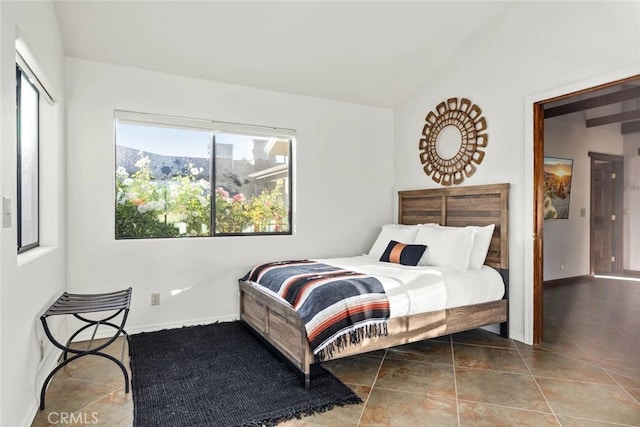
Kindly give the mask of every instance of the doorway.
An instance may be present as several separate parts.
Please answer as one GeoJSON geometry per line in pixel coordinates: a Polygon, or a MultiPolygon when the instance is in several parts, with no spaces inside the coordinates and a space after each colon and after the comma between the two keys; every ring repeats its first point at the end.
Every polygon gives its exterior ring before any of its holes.
{"type": "MultiPolygon", "coordinates": [[[[543,259],[544,225],[544,119],[551,114],[567,114],[617,102],[636,102],[640,97],[640,75],[616,81],[534,103],[533,108],[533,146],[534,150],[533,161],[534,210],[533,279],[533,331],[532,340],[534,345],[543,342],[543,301],[544,263],[543,259]],[[625,90],[613,90],[624,86],[625,90]],[[602,96],[603,90],[607,93],[602,96]]],[[[610,123],[622,123],[622,129],[632,132],[640,130],[640,124],[636,121],[631,121],[640,118],[640,110],[609,115],[605,117],[598,118],[598,124],[592,121],[591,125],[596,125],[610,123]]],[[[619,258],[608,267],[622,271],[622,260],[620,256],[622,252],[621,232],[616,238],[612,237],[612,250],[619,250],[619,258]]],[[[590,275],[595,273],[594,252],[592,247],[590,275]]],[[[622,225],[622,220],[617,222],[622,225]]],[[[623,173],[618,176],[623,177],[623,173]]]]}

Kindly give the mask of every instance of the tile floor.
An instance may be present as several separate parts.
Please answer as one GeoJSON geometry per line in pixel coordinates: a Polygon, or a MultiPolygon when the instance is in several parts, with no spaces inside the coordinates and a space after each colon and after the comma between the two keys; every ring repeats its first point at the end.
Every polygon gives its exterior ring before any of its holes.
{"type": "MultiPolygon", "coordinates": [[[[533,347],[480,330],[472,331],[391,349],[329,362],[324,365],[358,394],[365,403],[341,407],[324,413],[282,423],[283,427],[342,426],[586,426],[640,426],[640,282],[593,279],[569,285],[555,285],[545,289],[545,339],[543,344],[533,347]]],[[[70,425],[131,426],[133,409],[131,394],[125,394],[122,374],[113,363],[99,357],[87,357],[65,368],[54,377],[47,393],[46,410],[38,412],[32,427],[70,425]]],[[[121,344],[111,346],[111,354],[120,357],[121,344]]]]}

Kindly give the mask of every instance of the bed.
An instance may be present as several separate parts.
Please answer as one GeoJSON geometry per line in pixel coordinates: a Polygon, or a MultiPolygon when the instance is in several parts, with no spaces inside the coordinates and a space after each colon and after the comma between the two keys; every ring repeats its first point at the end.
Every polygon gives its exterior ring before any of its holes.
{"type": "MultiPolygon", "coordinates": [[[[322,361],[335,359],[423,340],[493,324],[499,324],[501,336],[508,337],[508,198],[509,184],[486,185],[403,191],[398,191],[398,224],[411,226],[419,224],[438,224],[447,228],[472,226],[483,227],[495,224],[482,269],[497,271],[504,285],[502,296],[485,302],[454,306],[423,312],[391,317],[385,324],[385,334],[377,334],[359,339],[357,345],[350,345],[323,355],[322,361]]],[[[311,365],[321,360],[313,353],[302,319],[293,307],[277,295],[250,280],[240,279],[239,283],[240,299],[240,319],[298,370],[303,378],[305,388],[310,386],[311,365]]],[[[343,261],[347,264],[360,258],[341,260],[318,260],[338,263],[343,261]]]]}

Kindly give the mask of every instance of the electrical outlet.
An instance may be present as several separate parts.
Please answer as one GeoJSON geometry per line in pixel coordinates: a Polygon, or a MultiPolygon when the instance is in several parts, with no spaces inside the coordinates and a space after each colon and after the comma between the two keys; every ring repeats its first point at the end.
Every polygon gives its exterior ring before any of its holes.
{"type": "Polygon", "coordinates": [[[564,262],[560,262],[560,269],[563,270],[565,269],[565,264],[564,262]]]}
{"type": "Polygon", "coordinates": [[[151,294],[151,305],[159,305],[160,303],[160,293],[159,293],[156,292],[151,294]]]}

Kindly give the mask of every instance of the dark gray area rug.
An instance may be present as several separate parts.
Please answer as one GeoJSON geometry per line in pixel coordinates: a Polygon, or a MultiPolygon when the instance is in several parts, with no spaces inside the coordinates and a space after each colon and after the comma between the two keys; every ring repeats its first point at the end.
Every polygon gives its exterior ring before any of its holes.
{"type": "Polygon", "coordinates": [[[310,389],[304,389],[300,377],[240,322],[228,322],[130,335],[133,403],[134,401],[134,427],[169,426],[174,427],[272,425],[284,420],[330,409],[334,406],[361,402],[355,393],[320,366],[313,365],[310,389]]]}

